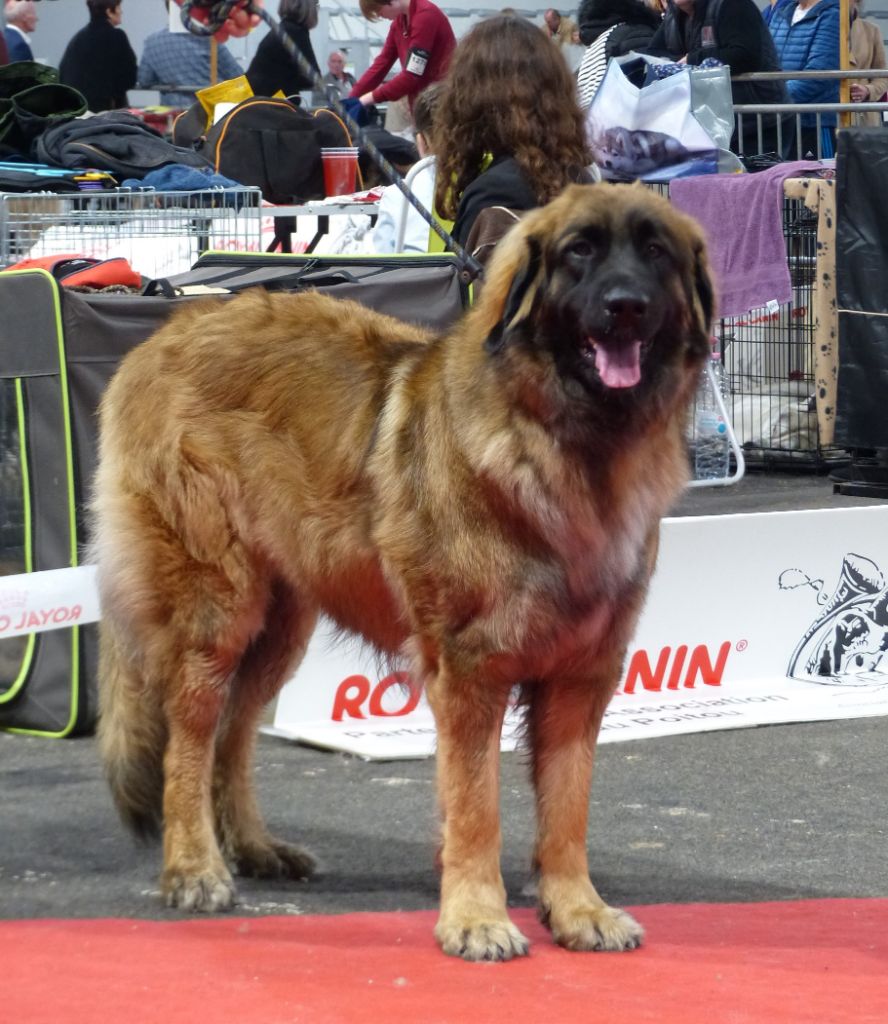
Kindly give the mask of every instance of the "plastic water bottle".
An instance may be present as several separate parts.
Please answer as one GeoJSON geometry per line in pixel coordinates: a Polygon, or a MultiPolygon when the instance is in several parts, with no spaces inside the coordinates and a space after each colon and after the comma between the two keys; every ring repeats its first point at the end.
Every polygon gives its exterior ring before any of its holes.
{"type": "MultiPolygon", "coordinates": [[[[719,407],[709,375],[705,368],[702,372],[695,403],[695,479],[700,480],[726,479],[729,474],[730,444],[725,419],[719,407]]],[[[724,396],[726,391],[723,365],[717,351],[713,350],[709,363],[720,394],[724,396]]]]}

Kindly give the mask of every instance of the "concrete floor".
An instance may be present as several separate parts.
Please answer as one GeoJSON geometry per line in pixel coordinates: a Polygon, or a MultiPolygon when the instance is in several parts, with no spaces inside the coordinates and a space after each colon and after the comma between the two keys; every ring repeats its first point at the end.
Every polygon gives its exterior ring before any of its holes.
{"type": "MultiPolygon", "coordinates": [[[[884,718],[727,731],[606,745],[600,748],[592,800],[589,845],[592,877],[604,897],[615,903],[752,901],[844,896],[888,896],[888,874],[885,870],[888,725],[884,718]]],[[[278,914],[434,908],[438,893],[434,859],[437,838],[433,761],[369,763],[263,736],[258,746],[258,783],[270,827],[284,838],[302,842],[319,858],[323,872],[305,884],[240,879],[238,914],[278,914]]],[[[115,817],[91,739],[49,741],[0,734],[3,781],[0,797],[0,917],[176,917],[162,906],[157,889],[161,849],[136,846],[115,817]]],[[[533,808],[523,756],[509,753],[502,758],[503,872],[512,905],[533,903],[527,892],[533,831],[533,808]]]]}

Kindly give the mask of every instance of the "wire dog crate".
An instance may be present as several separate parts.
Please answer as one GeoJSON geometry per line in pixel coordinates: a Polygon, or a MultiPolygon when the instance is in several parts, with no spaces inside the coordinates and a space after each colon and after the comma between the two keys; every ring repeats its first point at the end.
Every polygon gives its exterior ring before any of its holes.
{"type": "Polygon", "coordinates": [[[106,192],[67,194],[22,194],[0,193],[0,265],[9,266],[24,259],[65,254],[74,254],[103,259],[122,256],[142,276],[154,278],[189,270],[201,252],[209,249],[257,251],[261,248],[261,192],[253,187],[174,192],[123,189],[106,192]]]}
{"type": "Polygon", "coordinates": [[[728,403],[734,429],[750,465],[818,469],[839,451],[821,443],[817,412],[814,368],[815,320],[813,297],[817,282],[816,273],[818,216],[809,211],[802,200],[786,197],[783,206],[783,229],[792,289],[792,301],[778,306],[776,302],[736,318],[722,320],[717,328],[729,387],[728,403]]]}
{"type": "MultiPolygon", "coordinates": [[[[791,302],[763,307],[741,317],[722,319],[714,326],[724,364],[726,389],[724,400],[738,445],[742,448],[747,467],[821,469],[846,454],[840,449],[822,443],[817,412],[814,364],[815,328],[814,292],[817,287],[818,214],[809,210],[802,199],[783,197],[782,224],[793,296],[791,302]]],[[[667,183],[651,183],[651,187],[668,198],[669,188],[667,183]]]]}

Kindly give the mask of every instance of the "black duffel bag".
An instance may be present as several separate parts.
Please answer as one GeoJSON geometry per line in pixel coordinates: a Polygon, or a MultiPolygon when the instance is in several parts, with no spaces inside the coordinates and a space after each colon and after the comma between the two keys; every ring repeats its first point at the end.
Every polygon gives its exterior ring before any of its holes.
{"type": "Polygon", "coordinates": [[[196,104],[177,119],[173,129],[173,142],[180,147],[191,146],[211,163],[216,172],[247,186],[259,187],[266,201],[277,203],[303,202],[325,197],[321,148],[351,146],[353,142],[345,125],[332,111],[321,109],[309,113],[286,99],[251,97],[242,101],[209,128],[205,130],[206,114],[200,104],[196,104]]]}

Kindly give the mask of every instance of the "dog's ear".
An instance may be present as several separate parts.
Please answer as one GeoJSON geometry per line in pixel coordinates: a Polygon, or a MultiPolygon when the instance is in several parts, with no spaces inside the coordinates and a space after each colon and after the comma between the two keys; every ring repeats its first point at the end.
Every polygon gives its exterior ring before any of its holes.
{"type": "Polygon", "coordinates": [[[504,303],[502,315],[485,340],[485,349],[493,354],[502,349],[508,341],[508,335],[528,316],[529,308],[520,320],[517,317],[528,291],[533,285],[539,272],[542,260],[540,244],[533,236],[527,236],[526,241],[527,250],[523,265],[517,269],[504,303]]]}
{"type": "Polygon", "coordinates": [[[711,333],[715,307],[714,288],[707,261],[704,248],[702,243],[696,247],[694,257],[694,291],[698,306],[702,329],[707,336],[711,333]]]}

